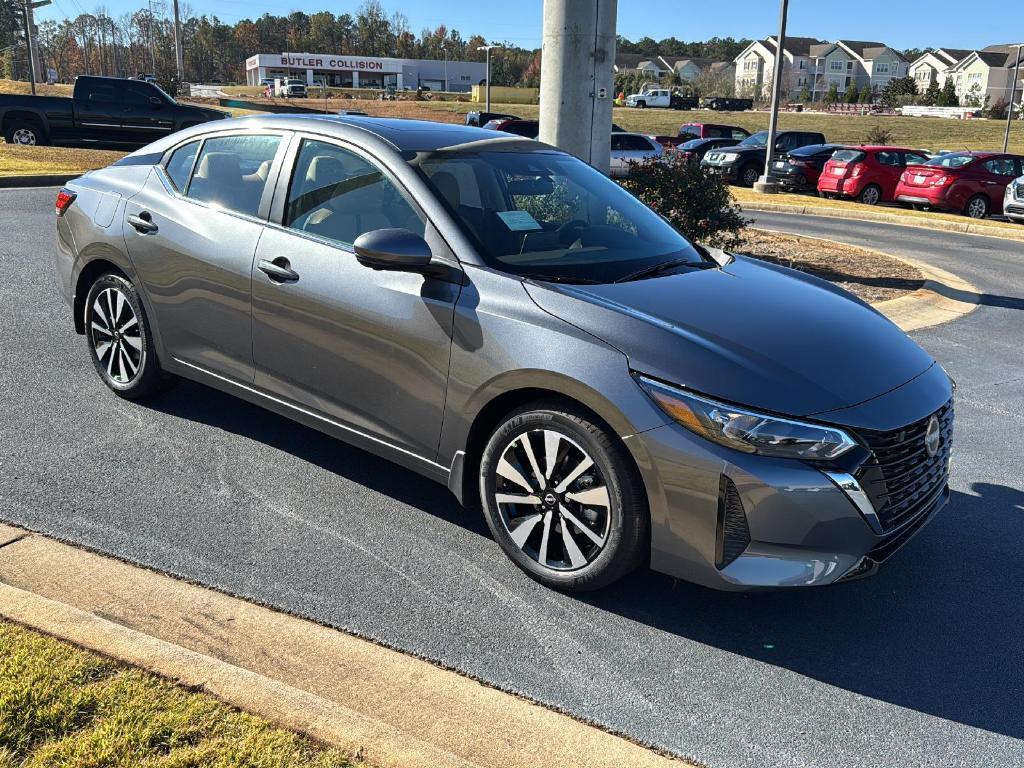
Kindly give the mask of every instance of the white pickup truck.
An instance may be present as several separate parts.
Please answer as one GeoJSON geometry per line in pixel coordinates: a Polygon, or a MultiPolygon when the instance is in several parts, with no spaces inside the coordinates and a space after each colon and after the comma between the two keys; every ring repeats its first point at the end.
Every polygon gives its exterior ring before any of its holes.
{"type": "Polygon", "coordinates": [[[291,97],[304,98],[307,96],[306,85],[303,80],[296,78],[275,78],[273,93],[275,97],[280,98],[293,98],[291,97]]]}
{"type": "Polygon", "coordinates": [[[652,107],[669,108],[672,103],[672,94],[670,89],[646,89],[640,93],[627,96],[625,100],[625,106],[641,108],[652,107]]]}

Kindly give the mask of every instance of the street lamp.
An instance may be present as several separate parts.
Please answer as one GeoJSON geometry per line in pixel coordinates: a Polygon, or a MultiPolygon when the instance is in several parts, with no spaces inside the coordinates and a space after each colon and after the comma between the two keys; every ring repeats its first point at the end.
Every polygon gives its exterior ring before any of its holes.
{"type": "MultiPolygon", "coordinates": [[[[1007,122],[1005,131],[1003,153],[1008,152],[1008,149],[1011,127],[1014,114],[1014,101],[1018,77],[1018,73],[1022,62],[1022,48],[1024,48],[1024,44],[1016,44],[1017,56],[1012,78],[1012,84],[1010,89],[1007,122]]],[[[1022,104],[1024,104],[1024,98],[1022,98],[1022,104]]]]}
{"type": "Polygon", "coordinates": [[[490,100],[491,78],[491,49],[502,47],[493,43],[488,45],[480,46],[476,49],[481,50],[486,52],[486,100],[485,111],[490,113],[490,100]]]}
{"type": "Polygon", "coordinates": [[[784,54],[786,39],[786,30],[789,0],[781,0],[777,51],[774,70],[774,82],[771,101],[771,112],[766,149],[766,160],[764,173],[755,185],[755,189],[759,192],[769,194],[778,192],[778,184],[775,178],[771,176],[771,168],[774,157],[777,128],[780,93],[782,89],[785,59],[784,54]]]}

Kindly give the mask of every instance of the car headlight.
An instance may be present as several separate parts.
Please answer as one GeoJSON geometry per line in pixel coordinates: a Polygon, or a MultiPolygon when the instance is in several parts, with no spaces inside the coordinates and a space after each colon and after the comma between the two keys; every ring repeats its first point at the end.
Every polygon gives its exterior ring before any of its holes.
{"type": "Polygon", "coordinates": [[[673,420],[693,432],[711,441],[743,452],[775,457],[808,460],[832,460],[855,448],[857,443],[842,430],[822,425],[806,423],[761,413],[715,401],[642,376],[636,376],[640,385],[673,420]]]}
{"type": "Polygon", "coordinates": [[[739,156],[737,153],[730,153],[726,152],[719,155],[719,160],[724,163],[730,163],[735,161],[739,156]]]}

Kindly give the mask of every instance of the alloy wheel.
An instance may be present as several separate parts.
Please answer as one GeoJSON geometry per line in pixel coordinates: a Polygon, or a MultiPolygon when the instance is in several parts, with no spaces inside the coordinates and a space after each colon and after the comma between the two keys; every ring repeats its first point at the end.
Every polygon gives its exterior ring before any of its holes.
{"type": "Polygon", "coordinates": [[[578,443],[559,432],[549,429],[536,429],[519,434],[505,447],[495,468],[495,502],[504,526],[515,545],[543,567],[558,571],[578,570],[593,562],[604,548],[610,534],[613,510],[607,484],[592,457],[578,443]]]}
{"type": "Polygon", "coordinates": [[[967,208],[967,215],[972,218],[981,219],[987,215],[988,210],[988,206],[984,198],[976,197],[969,202],[967,208]]]}
{"type": "Polygon", "coordinates": [[[18,128],[13,133],[13,143],[18,145],[29,146],[37,144],[37,140],[35,132],[28,128],[18,128]]]}
{"type": "Polygon", "coordinates": [[[880,193],[877,187],[873,186],[870,186],[865,189],[861,195],[861,202],[868,205],[875,205],[880,202],[880,193]]]}
{"type": "Polygon", "coordinates": [[[116,288],[105,288],[97,294],[90,309],[89,326],[89,336],[97,359],[111,381],[120,385],[128,384],[137,376],[142,367],[144,355],[141,328],[138,318],[126,295],[116,288]]]}
{"type": "Polygon", "coordinates": [[[743,182],[744,186],[751,187],[756,183],[760,175],[758,170],[755,168],[748,168],[743,173],[743,182]]]}

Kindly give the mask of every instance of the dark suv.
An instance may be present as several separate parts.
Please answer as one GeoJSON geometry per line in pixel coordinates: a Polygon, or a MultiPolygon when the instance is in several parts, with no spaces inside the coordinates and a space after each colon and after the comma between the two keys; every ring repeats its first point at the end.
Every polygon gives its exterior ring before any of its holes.
{"type": "MultiPolygon", "coordinates": [[[[710,172],[721,175],[725,181],[747,187],[752,186],[763,172],[766,162],[768,131],[761,131],[750,136],[734,147],[708,152],[701,162],[701,166],[710,172]]],[[[776,134],[775,153],[787,153],[800,147],[826,143],[823,134],[816,132],[787,131],[776,134]]]]}

